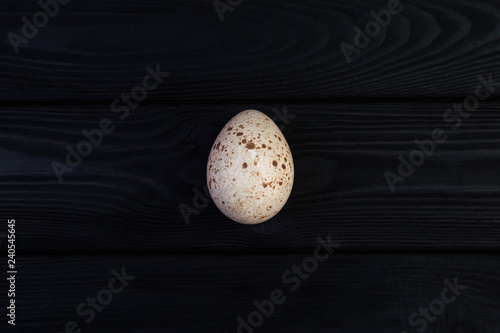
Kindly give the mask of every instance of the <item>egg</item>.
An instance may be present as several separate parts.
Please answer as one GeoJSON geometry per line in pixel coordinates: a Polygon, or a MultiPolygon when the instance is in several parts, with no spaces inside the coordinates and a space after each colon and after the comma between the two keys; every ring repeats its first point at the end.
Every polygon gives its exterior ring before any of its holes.
{"type": "Polygon", "coordinates": [[[207,165],[207,185],[212,199],[221,212],[234,221],[244,224],[257,224],[268,220],[277,214],[283,207],[287,201],[292,190],[294,179],[294,166],[290,148],[284,136],[274,121],[262,112],[255,110],[245,110],[233,117],[223,128],[216,139],[210,153],[207,165]]]}

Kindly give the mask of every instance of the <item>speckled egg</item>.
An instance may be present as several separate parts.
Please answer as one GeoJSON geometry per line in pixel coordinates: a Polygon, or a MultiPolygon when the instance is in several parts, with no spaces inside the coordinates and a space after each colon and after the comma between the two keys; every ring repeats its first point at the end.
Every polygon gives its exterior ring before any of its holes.
{"type": "Polygon", "coordinates": [[[232,118],[224,127],[216,139],[209,156],[207,167],[207,183],[212,199],[220,210],[228,217],[237,222],[245,224],[256,224],[266,221],[276,215],[285,204],[291,192],[294,180],[294,166],[290,148],[284,136],[273,120],[260,111],[254,110],[247,110],[241,112],[232,118]]]}

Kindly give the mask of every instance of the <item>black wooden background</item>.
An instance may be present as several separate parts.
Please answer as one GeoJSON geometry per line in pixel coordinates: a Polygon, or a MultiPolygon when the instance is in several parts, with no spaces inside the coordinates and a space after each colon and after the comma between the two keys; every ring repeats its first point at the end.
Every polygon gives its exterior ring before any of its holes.
{"type": "Polygon", "coordinates": [[[31,20],[41,7],[35,0],[0,1],[0,183],[2,270],[0,332],[237,332],[238,317],[246,318],[255,308],[253,301],[267,300],[274,289],[284,289],[286,300],[253,332],[388,333],[412,332],[500,333],[500,85],[455,131],[442,119],[445,112],[475,92],[480,76],[500,82],[500,2],[496,0],[401,0],[403,10],[348,64],[339,46],[343,42],[353,44],[356,26],[362,27],[373,19],[370,12],[386,9],[388,1],[355,0],[235,1],[221,23],[212,0],[71,0],[16,53],[8,39],[9,32],[21,33],[24,16],[31,20]],[[187,224],[178,205],[192,206],[196,191],[204,192],[206,163],[212,143],[225,123],[239,111],[255,108],[276,119],[291,147],[296,171],[294,188],[286,206],[273,220],[254,226],[241,225],[227,219],[211,202],[190,216],[187,224]],[[102,118],[112,119],[117,128],[59,183],[51,165],[55,161],[64,163],[67,145],[74,147],[84,138],[81,131],[96,128],[102,118]],[[434,128],[445,128],[449,140],[436,146],[435,152],[392,192],[383,174],[387,171],[397,173],[400,155],[406,157],[417,147],[413,141],[430,139],[434,128]],[[112,102],[141,83],[148,67],[158,66],[170,75],[123,121],[111,109],[112,102]],[[291,293],[281,274],[313,254],[319,238],[329,237],[340,247],[291,293]],[[122,268],[135,277],[89,324],[76,311],[79,304],[97,295],[122,268]],[[411,315],[440,297],[446,281],[455,280],[468,287],[422,330],[408,322],[411,315]],[[7,219],[16,219],[16,327],[7,324],[7,219]],[[64,330],[71,321],[79,328],[64,330]]]}

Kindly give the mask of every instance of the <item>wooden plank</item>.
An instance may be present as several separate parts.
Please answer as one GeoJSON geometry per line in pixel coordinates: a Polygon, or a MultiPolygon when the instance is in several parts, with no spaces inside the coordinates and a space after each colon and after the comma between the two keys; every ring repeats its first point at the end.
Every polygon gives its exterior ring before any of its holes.
{"type": "MultiPolygon", "coordinates": [[[[237,317],[245,318],[256,309],[253,303],[270,299],[270,293],[277,288],[283,292],[282,304],[277,304],[272,314],[254,332],[328,332],[373,333],[415,332],[423,327],[423,323],[411,326],[408,319],[413,313],[432,305],[438,310],[447,281],[468,287],[458,291],[458,295],[436,315],[429,313],[433,321],[427,321],[426,331],[443,333],[474,332],[499,333],[500,301],[500,261],[498,256],[484,255],[342,255],[334,253],[303,279],[299,278],[300,283],[287,281],[296,274],[281,276],[288,270],[314,254],[312,248],[305,254],[232,256],[229,251],[225,256],[93,256],[25,257],[18,261],[16,330],[22,332],[35,331],[62,332],[67,322],[74,321],[83,332],[224,332],[237,332],[237,317]],[[104,297],[115,269],[122,276],[123,270],[129,278],[123,290],[113,295],[111,301],[98,312],[90,323],[85,323],[91,314],[81,316],[76,313],[78,306],[89,298],[104,297]]],[[[446,290],[443,295],[449,300],[455,295],[446,290]]],[[[114,288],[120,289],[120,282],[112,281],[114,288]]],[[[422,320],[423,316],[417,315],[414,320],[422,320]]],[[[88,311],[88,305],[80,309],[88,311]]]]}
{"type": "Polygon", "coordinates": [[[219,131],[232,116],[246,108],[260,109],[273,118],[278,109],[283,118],[283,105],[262,104],[206,105],[149,105],[134,110],[124,121],[109,110],[109,105],[62,105],[4,108],[0,113],[1,151],[3,162],[0,167],[0,219],[17,219],[19,251],[23,253],[70,253],[203,252],[300,252],[313,246],[317,234],[333,234],[343,246],[341,251],[480,251],[499,250],[500,225],[498,164],[500,160],[500,117],[497,104],[483,102],[479,110],[463,121],[461,128],[452,130],[441,116],[452,103],[288,104],[287,123],[277,119],[291,147],[296,171],[294,188],[288,203],[276,217],[262,225],[246,226],[229,221],[212,203],[189,218],[188,226],[179,209],[179,203],[193,206],[194,188],[203,191],[207,156],[219,131]],[[103,116],[112,119],[116,128],[114,132],[105,136],[98,147],[59,182],[51,166],[54,160],[64,164],[67,144],[74,148],[84,138],[81,131],[96,128],[103,116]],[[429,139],[436,127],[442,127],[449,136],[447,141],[436,145],[435,152],[392,193],[383,175],[388,170],[397,173],[400,155],[407,157],[417,146],[413,141],[429,139]]]}
{"type": "Polygon", "coordinates": [[[182,101],[281,100],[286,101],[311,99],[315,101],[342,98],[394,98],[464,96],[474,89],[477,76],[493,74],[497,81],[500,70],[499,3],[494,0],[472,1],[402,1],[404,11],[391,17],[391,22],[348,62],[340,46],[342,42],[355,46],[356,26],[363,28],[375,19],[369,12],[385,10],[389,1],[352,0],[244,1],[220,21],[212,1],[153,0],[128,2],[105,0],[73,1],[59,8],[58,12],[28,43],[20,45],[17,55],[8,38],[10,32],[21,35],[22,17],[32,18],[40,9],[37,1],[20,0],[0,3],[1,41],[0,48],[0,100],[21,102],[46,100],[87,101],[111,101],[142,83],[146,67],[159,65],[171,75],[147,99],[159,101],[182,101]]]}

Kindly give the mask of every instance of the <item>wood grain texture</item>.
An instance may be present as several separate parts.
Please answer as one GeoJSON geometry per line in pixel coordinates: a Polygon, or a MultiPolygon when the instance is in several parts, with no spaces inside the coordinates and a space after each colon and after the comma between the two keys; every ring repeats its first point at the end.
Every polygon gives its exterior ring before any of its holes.
{"type": "Polygon", "coordinates": [[[341,42],[354,43],[355,26],[363,27],[373,19],[369,12],[387,8],[387,1],[352,0],[323,1],[244,1],[231,12],[227,12],[222,24],[211,1],[155,0],[126,2],[107,0],[73,1],[60,8],[59,13],[16,55],[7,37],[8,32],[19,33],[23,24],[20,18],[29,17],[41,9],[35,0],[3,1],[0,5],[1,38],[0,53],[0,100],[17,102],[66,100],[71,101],[110,101],[141,83],[147,65],[161,64],[162,69],[171,73],[167,81],[149,96],[149,100],[185,102],[201,101],[270,100],[325,100],[343,98],[392,98],[465,96],[473,89],[475,76],[500,73],[500,8],[497,0],[479,1],[403,1],[404,11],[392,17],[391,23],[349,64],[339,48],[341,42]]]}
{"type": "Polygon", "coordinates": [[[426,332],[454,333],[469,332],[500,333],[500,284],[499,257],[487,255],[441,255],[427,256],[405,255],[344,255],[334,254],[306,278],[294,292],[289,289],[294,283],[283,283],[282,274],[314,252],[312,248],[306,255],[222,256],[101,256],[25,257],[19,261],[16,332],[61,332],[68,321],[74,321],[81,325],[82,332],[136,332],[146,333],[169,332],[236,332],[238,316],[245,317],[255,309],[252,302],[266,300],[273,289],[282,289],[286,298],[284,303],[276,306],[274,313],[254,332],[383,333],[416,332],[407,320],[412,313],[428,306],[432,300],[441,298],[441,292],[445,287],[444,280],[455,281],[468,287],[429,324],[426,332]],[[121,272],[123,267],[127,275],[136,276],[122,292],[114,295],[112,301],[88,324],[83,322],[89,315],[79,316],[74,310],[89,297],[96,297],[99,291],[108,287],[114,269],[121,272]]]}
{"type": "MultiPolygon", "coordinates": [[[[20,33],[23,17],[30,19],[41,9],[37,0],[0,1],[0,220],[16,219],[16,332],[62,332],[69,321],[75,321],[84,333],[237,332],[238,316],[245,318],[256,309],[252,302],[268,299],[272,290],[283,289],[286,299],[256,332],[355,333],[415,333],[409,318],[441,297],[447,279],[468,287],[427,326],[425,333],[500,333],[500,144],[499,83],[490,97],[455,129],[443,114],[476,90],[479,75],[500,82],[500,3],[496,0],[402,0],[404,9],[348,64],[340,48],[340,42],[354,43],[355,29],[374,19],[369,12],[385,9],[387,0],[308,0],[286,1],[244,0],[220,21],[211,0],[70,1],[16,54],[8,39],[9,32],[20,33]],[[275,219],[249,227],[228,220],[210,200],[186,221],[178,207],[194,206],[195,191],[204,192],[207,156],[218,133],[232,116],[250,107],[264,112],[281,125],[295,160],[295,184],[289,201],[275,219]],[[109,118],[116,128],[59,183],[51,164],[65,161],[67,146],[74,148],[85,138],[81,131],[96,129],[103,118],[109,118]],[[430,139],[435,128],[442,128],[448,137],[393,193],[383,173],[398,173],[399,156],[408,157],[417,147],[415,140],[430,139]],[[329,237],[341,246],[292,292],[282,274],[314,253],[319,237],[329,237]],[[124,120],[110,108],[113,101],[143,83],[147,65],[170,73],[124,120]],[[136,276],[88,325],[76,311],[79,305],[109,287],[112,269],[136,276]]],[[[5,229],[0,231],[0,247],[5,250],[5,229]]],[[[6,331],[6,318],[3,311],[0,332],[6,331]]],[[[0,279],[2,293],[8,290],[5,277],[0,279]]],[[[6,272],[6,257],[0,269],[6,272]]]]}
{"type": "MultiPolygon", "coordinates": [[[[44,107],[7,107],[0,112],[1,152],[4,157],[0,172],[0,219],[17,219],[19,251],[23,253],[179,253],[302,252],[314,245],[316,236],[330,233],[343,245],[341,251],[496,251],[500,250],[499,167],[500,117],[496,103],[485,103],[454,132],[441,116],[453,103],[289,104],[286,108],[290,118],[283,130],[294,156],[296,174],[294,187],[289,201],[277,216],[263,225],[245,226],[229,221],[211,202],[186,224],[177,206],[182,203],[193,206],[194,188],[204,191],[206,163],[212,144],[223,125],[235,114],[247,108],[256,108],[274,118],[273,108],[283,112],[284,105],[263,104],[205,105],[147,105],[133,111],[127,119],[119,121],[108,105],[55,105],[44,107]],[[70,174],[65,174],[63,183],[59,183],[51,167],[53,161],[65,162],[65,145],[75,146],[83,139],[82,130],[95,128],[104,116],[113,119],[116,129],[70,174]],[[435,153],[392,193],[384,177],[385,170],[397,172],[399,155],[407,156],[416,147],[414,139],[427,140],[436,126],[445,129],[450,139],[436,147],[435,153]]],[[[278,118],[277,125],[285,125],[278,118]]]]}

